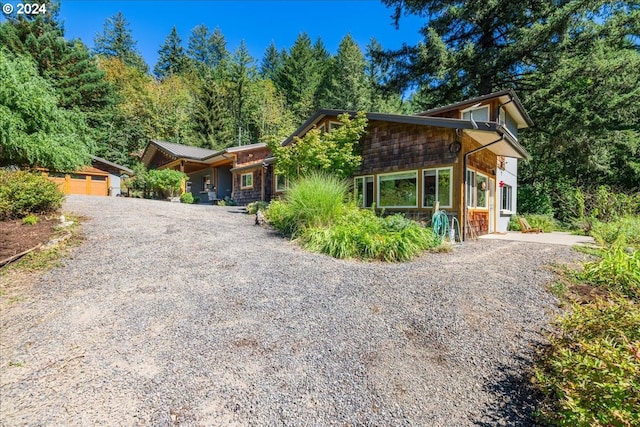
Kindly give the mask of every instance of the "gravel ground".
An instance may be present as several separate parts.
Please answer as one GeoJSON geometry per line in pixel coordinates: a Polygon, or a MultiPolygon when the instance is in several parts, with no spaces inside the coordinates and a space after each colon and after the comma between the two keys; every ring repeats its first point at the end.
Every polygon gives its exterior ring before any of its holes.
{"type": "Polygon", "coordinates": [[[253,226],[254,219],[238,209],[120,198],[97,198],[69,196],[64,209],[91,218],[82,226],[87,239],[62,266],[47,273],[34,285],[24,289],[24,300],[1,308],[0,317],[0,424],[5,425],[241,425],[388,425],[455,426],[534,425],[529,415],[535,404],[528,381],[532,354],[542,341],[541,332],[556,313],[556,300],[544,290],[553,275],[545,266],[581,258],[568,247],[501,241],[475,241],[444,254],[427,254],[409,263],[391,264],[337,260],[305,251],[264,228],[253,226]]]}

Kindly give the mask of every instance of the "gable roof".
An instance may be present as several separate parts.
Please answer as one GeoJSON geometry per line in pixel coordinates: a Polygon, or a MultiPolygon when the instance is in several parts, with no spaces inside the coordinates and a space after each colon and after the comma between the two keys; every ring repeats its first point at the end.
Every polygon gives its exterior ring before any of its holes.
{"type": "MultiPolygon", "coordinates": [[[[453,129],[459,129],[468,134],[482,145],[493,143],[491,151],[507,157],[522,158],[528,158],[529,154],[504,127],[495,122],[475,122],[470,120],[414,115],[405,115],[381,113],[365,113],[369,121],[377,121],[446,128],[453,129]],[[495,141],[499,136],[500,142],[495,141]]],[[[352,111],[329,109],[322,109],[315,113],[281,144],[285,146],[291,144],[296,136],[303,135],[311,129],[326,116],[336,116],[345,113],[355,117],[356,112],[352,111]]]]}
{"type": "Polygon", "coordinates": [[[257,143],[231,147],[218,151],[210,149],[185,145],[163,141],[151,140],[146,146],[141,158],[145,165],[153,156],[155,151],[160,151],[175,160],[182,159],[205,163],[211,161],[216,157],[222,157],[227,153],[237,153],[267,147],[267,143],[257,143]]]}
{"type": "Polygon", "coordinates": [[[452,104],[427,110],[416,115],[421,116],[432,116],[454,110],[461,110],[482,102],[493,99],[498,99],[503,107],[506,109],[515,120],[519,129],[534,126],[534,123],[524,108],[516,94],[511,88],[499,91],[473,98],[452,104]]]}
{"type": "Polygon", "coordinates": [[[114,163],[102,158],[96,156],[92,156],[92,162],[94,165],[94,167],[97,162],[99,165],[99,169],[104,170],[111,173],[115,175],[125,173],[129,175],[133,175],[135,174],[133,170],[124,166],[114,163]]]}

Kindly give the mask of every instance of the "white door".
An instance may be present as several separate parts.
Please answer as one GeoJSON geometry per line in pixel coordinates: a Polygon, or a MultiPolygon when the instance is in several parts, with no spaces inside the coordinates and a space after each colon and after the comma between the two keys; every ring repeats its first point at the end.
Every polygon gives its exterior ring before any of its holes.
{"type": "Polygon", "coordinates": [[[495,212],[496,214],[495,205],[495,178],[489,178],[489,197],[488,201],[489,205],[489,218],[488,233],[495,233],[495,225],[496,219],[495,212]]]}

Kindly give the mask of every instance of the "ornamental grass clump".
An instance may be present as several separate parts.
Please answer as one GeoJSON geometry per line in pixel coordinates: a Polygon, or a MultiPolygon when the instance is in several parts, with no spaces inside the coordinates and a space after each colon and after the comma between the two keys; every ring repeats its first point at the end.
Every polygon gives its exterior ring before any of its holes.
{"type": "Polygon", "coordinates": [[[341,180],[322,174],[315,174],[295,182],[287,192],[284,200],[271,202],[266,216],[273,226],[285,234],[297,238],[304,247],[313,251],[327,254],[336,258],[356,258],[369,260],[404,261],[414,257],[424,250],[437,247],[440,243],[431,229],[425,228],[399,214],[389,216],[385,218],[378,217],[373,210],[357,208],[353,203],[345,202],[348,192],[348,185],[341,180]]]}

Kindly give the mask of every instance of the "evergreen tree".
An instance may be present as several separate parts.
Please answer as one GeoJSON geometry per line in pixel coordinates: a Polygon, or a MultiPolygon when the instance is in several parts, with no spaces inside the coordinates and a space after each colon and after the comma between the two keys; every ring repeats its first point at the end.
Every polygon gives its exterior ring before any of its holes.
{"type": "Polygon", "coordinates": [[[188,66],[188,61],[184,49],[181,45],[182,41],[178,34],[175,25],[158,52],[159,54],[159,58],[154,70],[155,75],[160,79],[163,79],[175,74],[179,74],[187,70],[188,66]]]}
{"type": "Polygon", "coordinates": [[[187,53],[190,58],[196,62],[197,69],[203,74],[208,69],[215,69],[222,66],[228,57],[228,53],[226,49],[226,42],[219,28],[215,29],[214,33],[210,33],[206,25],[202,24],[194,28],[188,42],[188,46],[187,53]]]}
{"type": "Polygon", "coordinates": [[[322,76],[319,69],[316,53],[312,47],[310,37],[305,33],[301,33],[290,50],[289,55],[285,58],[283,66],[279,73],[277,81],[279,88],[285,95],[287,99],[287,105],[293,112],[295,118],[301,121],[305,120],[315,110],[316,106],[315,95],[321,80],[322,76]]]}
{"type": "Polygon", "coordinates": [[[92,142],[87,136],[88,131],[84,115],[80,112],[66,110],[58,107],[55,92],[49,82],[39,75],[32,59],[25,56],[15,56],[0,49],[0,166],[15,165],[31,167],[42,167],[58,171],[72,171],[90,162],[90,155],[94,149],[92,142]]]}
{"type": "Polygon", "coordinates": [[[260,75],[265,78],[269,79],[274,82],[276,81],[281,70],[286,56],[286,51],[278,51],[273,40],[266,50],[261,63],[260,70],[260,75]]]}
{"type": "Polygon", "coordinates": [[[197,145],[205,148],[209,148],[218,150],[233,145],[234,137],[234,119],[227,104],[227,92],[224,83],[217,79],[211,71],[209,74],[204,77],[196,93],[195,105],[192,119],[197,140],[197,145]]]}
{"type": "Polygon", "coordinates": [[[236,140],[241,144],[255,142],[256,130],[250,121],[246,121],[247,115],[248,99],[250,95],[251,86],[255,79],[256,71],[254,60],[249,53],[248,49],[243,39],[239,46],[232,56],[229,69],[229,81],[232,111],[234,116],[236,133],[236,140]]]}
{"type": "Polygon", "coordinates": [[[374,38],[371,39],[367,46],[365,58],[366,64],[365,69],[369,98],[369,110],[377,112],[398,113],[402,113],[404,105],[399,91],[392,89],[391,82],[392,69],[391,62],[385,54],[382,45],[374,38]]]}
{"type": "Polygon", "coordinates": [[[136,49],[136,42],[133,38],[127,21],[122,12],[119,12],[112,17],[106,19],[102,33],[97,35],[94,40],[94,52],[99,55],[118,58],[125,64],[136,68],[144,73],[148,73],[148,67],[144,60],[136,49]]]}
{"type": "Polygon", "coordinates": [[[325,94],[322,98],[325,103],[322,107],[352,110],[368,110],[370,106],[369,101],[369,96],[365,71],[366,66],[364,57],[360,49],[349,34],[342,39],[336,56],[333,61],[328,73],[328,84],[325,90],[325,94]]]}

